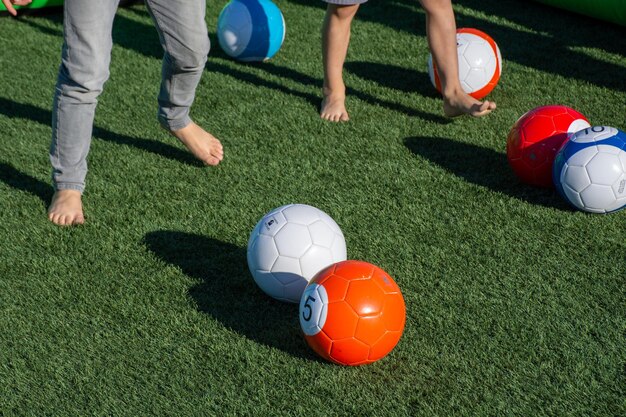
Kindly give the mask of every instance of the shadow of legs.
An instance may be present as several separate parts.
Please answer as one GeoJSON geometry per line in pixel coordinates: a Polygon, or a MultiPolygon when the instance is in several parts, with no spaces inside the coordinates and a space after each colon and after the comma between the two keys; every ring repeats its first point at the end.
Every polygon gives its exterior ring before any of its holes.
{"type": "Polygon", "coordinates": [[[251,340],[286,352],[294,356],[314,360],[314,353],[310,351],[300,333],[297,305],[276,301],[265,295],[255,284],[247,268],[246,249],[197,234],[176,231],[158,230],[145,235],[144,242],[148,249],[164,262],[177,266],[187,275],[201,281],[189,290],[189,295],[199,310],[218,320],[227,328],[251,340]]]}

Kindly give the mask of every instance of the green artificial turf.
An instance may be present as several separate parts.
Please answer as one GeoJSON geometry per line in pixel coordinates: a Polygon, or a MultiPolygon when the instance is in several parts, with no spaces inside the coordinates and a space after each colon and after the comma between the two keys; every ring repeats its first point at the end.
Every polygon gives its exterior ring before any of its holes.
{"type": "Polygon", "coordinates": [[[553,190],[536,189],[519,183],[506,162],[505,146],[507,131],[521,114],[541,104],[566,104],[582,112],[594,123],[626,129],[626,29],[524,0],[455,0],[457,26],[483,29],[498,42],[504,59],[503,78],[490,96],[499,107],[487,118],[446,120],[425,69],[428,55],[423,12],[415,0],[371,1],[362,7],[355,21],[345,74],[351,122],[333,125],[318,118],[322,73],[319,42],[324,3],[311,0],[279,0],[288,28],[282,50],[266,64],[245,65],[228,59],[218,46],[214,28],[223,3],[210,0],[207,18],[213,49],[191,115],[224,142],[226,158],[218,168],[202,167],[157,125],[155,116],[162,50],[149,17],[141,4],[119,11],[114,27],[111,75],[97,109],[84,203],[87,222],[83,227],[57,228],[45,216],[51,195],[48,153],[52,96],[62,40],[61,13],[0,19],[0,415],[308,415],[441,415],[626,415],[625,340],[626,324],[626,213],[591,215],[571,210],[553,190]],[[319,360],[300,336],[296,307],[271,300],[256,287],[246,267],[247,236],[259,219],[272,208],[294,202],[317,206],[335,219],[346,237],[349,258],[374,262],[393,276],[404,292],[408,320],[401,342],[389,356],[372,365],[348,369],[319,360]]]}

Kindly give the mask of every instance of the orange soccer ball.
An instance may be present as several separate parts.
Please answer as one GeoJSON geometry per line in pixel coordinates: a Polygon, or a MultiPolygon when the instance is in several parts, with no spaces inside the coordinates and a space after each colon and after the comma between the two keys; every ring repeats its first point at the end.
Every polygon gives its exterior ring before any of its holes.
{"type": "Polygon", "coordinates": [[[400,289],[393,279],[384,270],[366,262],[349,260],[336,263],[320,271],[308,284],[301,298],[299,312],[301,327],[307,342],[314,351],[324,358],[337,364],[355,366],[374,362],[386,356],[397,344],[402,334],[406,320],[405,305],[400,289]]]}

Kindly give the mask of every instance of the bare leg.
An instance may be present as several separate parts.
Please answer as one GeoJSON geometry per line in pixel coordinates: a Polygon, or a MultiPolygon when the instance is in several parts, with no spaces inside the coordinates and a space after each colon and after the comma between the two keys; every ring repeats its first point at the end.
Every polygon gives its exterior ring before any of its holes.
{"type": "Polygon", "coordinates": [[[358,4],[345,6],[329,4],[322,28],[322,48],[324,72],[323,99],[321,106],[320,115],[323,119],[335,122],[350,120],[345,107],[345,86],[342,75],[343,67],[347,53],[350,37],[350,26],[359,6],[358,4]]]}
{"type": "Polygon", "coordinates": [[[436,62],[441,82],[444,105],[444,114],[449,117],[453,117],[467,114],[477,117],[484,116],[497,108],[494,102],[486,101],[482,102],[473,98],[463,91],[458,76],[458,61],[456,41],[456,25],[451,0],[419,0],[426,12],[426,29],[429,45],[435,62],[436,62]]]}
{"type": "Polygon", "coordinates": [[[48,210],[48,218],[54,223],[61,226],[67,226],[85,223],[82,209],[81,192],[77,190],[67,189],[63,190],[57,190],[53,196],[52,201],[48,210]]]}

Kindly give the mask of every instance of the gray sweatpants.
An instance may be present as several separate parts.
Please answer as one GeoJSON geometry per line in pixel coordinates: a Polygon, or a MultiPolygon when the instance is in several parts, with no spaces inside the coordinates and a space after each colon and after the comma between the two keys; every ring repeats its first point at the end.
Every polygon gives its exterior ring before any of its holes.
{"type": "MultiPolygon", "coordinates": [[[[50,158],[53,169],[52,177],[56,190],[66,189],[84,191],[87,168],[86,159],[90,145],[95,111],[97,100],[109,75],[110,54],[112,46],[112,26],[119,0],[64,0],[64,41],[60,66],[53,104],[52,139],[50,150],[50,158]]],[[[146,4],[156,26],[164,52],[162,67],[162,79],[158,100],[158,120],[163,127],[170,130],[180,129],[190,123],[189,109],[194,99],[196,89],[205,65],[210,46],[205,20],[206,0],[146,0],[146,4]]]]}

